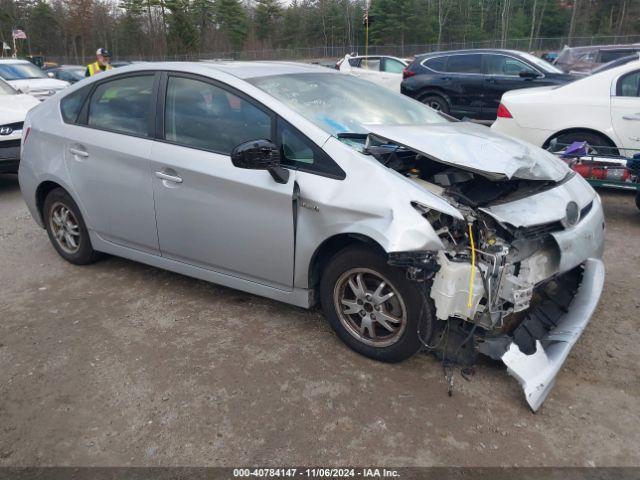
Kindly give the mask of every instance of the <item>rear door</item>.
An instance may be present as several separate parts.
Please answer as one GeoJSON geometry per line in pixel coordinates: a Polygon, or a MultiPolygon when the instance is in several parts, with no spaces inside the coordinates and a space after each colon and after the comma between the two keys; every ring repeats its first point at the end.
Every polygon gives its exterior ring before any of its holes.
{"type": "Polygon", "coordinates": [[[159,120],[162,138],[152,146],[152,170],[159,244],[163,256],[214,271],[286,290],[292,290],[294,251],[293,196],[294,174],[286,184],[277,184],[266,170],[239,169],[233,165],[230,156],[232,149],[245,141],[275,138],[274,115],[249,98],[223,84],[202,77],[170,73],[164,77],[159,120]]]}
{"type": "Polygon", "coordinates": [[[524,78],[519,75],[524,72],[541,77],[545,76],[536,69],[524,62],[514,57],[500,54],[484,54],[484,86],[482,110],[482,118],[492,120],[496,118],[498,107],[502,96],[506,91],[536,86],[540,85],[533,77],[524,78]]]}
{"type": "Polygon", "coordinates": [[[65,124],[60,134],[64,136],[65,146],[65,162],[74,189],[78,194],[85,211],[89,226],[107,240],[120,245],[152,253],[159,253],[154,210],[153,189],[149,174],[149,156],[151,152],[155,113],[155,97],[159,76],[152,72],[139,72],[110,78],[93,85],[89,85],[90,95],[86,102],[82,96],[83,88],[63,99],[61,107],[65,124]],[[71,115],[78,102],[84,102],[79,115],[71,115]]]}
{"type": "MultiPolygon", "coordinates": [[[[618,79],[615,88],[615,95],[611,97],[611,119],[614,130],[621,142],[621,147],[636,149],[640,149],[640,69],[626,74],[618,79]]],[[[628,151],[630,152],[621,152],[630,156],[637,152],[628,151]]]]}
{"type": "Polygon", "coordinates": [[[445,92],[449,98],[451,105],[451,109],[450,113],[457,117],[479,118],[481,111],[483,92],[483,79],[481,61],[481,55],[473,53],[471,54],[459,54],[449,55],[446,62],[445,70],[446,74],[442,78],[447,84],[445,92]]]}

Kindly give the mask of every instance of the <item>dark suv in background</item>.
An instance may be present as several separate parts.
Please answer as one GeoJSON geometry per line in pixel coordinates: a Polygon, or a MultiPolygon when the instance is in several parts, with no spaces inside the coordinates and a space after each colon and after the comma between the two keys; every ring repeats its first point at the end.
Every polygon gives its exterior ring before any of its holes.
{"type": "Polygon", "coordinates": [[[530,54],[516,51],[480,49],[438,52],[416,56],[412,63],[404,71],[401,92],[426,104],[435,109],[459,118],[467,117],[484,120],[495,120],[502,93],[511,90],[531,87],[563,84],[578,78],[572,75],[566,74],[551,64],[530,54]]]}

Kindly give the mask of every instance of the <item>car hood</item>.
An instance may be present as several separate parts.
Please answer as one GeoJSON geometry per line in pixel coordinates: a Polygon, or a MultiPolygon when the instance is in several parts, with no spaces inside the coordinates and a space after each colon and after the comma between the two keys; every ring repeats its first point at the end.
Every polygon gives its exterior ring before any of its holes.
{"type": "Polygon", "coordinates": [[[18,94],[16,95],[4,95],[0,96],[0,125],[20,122],[24,121],[26,115],[29,110],[40,103],[37,99],[29,95],[18,94]]]}
{"type": "Polygon", "coordinates": [[[26,93],[33,91],[55,90],[56,91],[63,89],[69,86],[68,82],[55,79],[45,78],[39,78],[33,79],[14,80],[8,81],[8,83],[26,93]]]}
{"type": "Polygon", "coordinates": [[[531,180],[560,181],[566,176],[569,170],[567,166],[553,155],[531,144],[508,137],[492,131],[484,126],[468,122],[451,122],[438,124],[420,125],[364,125],[370,133],[385,140],[412,150],[436,161],[472,171],[494,180],[517,178],[531,180]]]}

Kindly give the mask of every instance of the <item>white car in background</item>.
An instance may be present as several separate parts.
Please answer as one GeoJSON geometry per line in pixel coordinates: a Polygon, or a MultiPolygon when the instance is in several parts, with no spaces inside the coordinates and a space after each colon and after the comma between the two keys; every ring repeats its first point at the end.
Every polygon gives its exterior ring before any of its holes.
{"type": "Polygon", "coordinates": [[[396,92],[400,92],[400,85],[402,81],[402,70],[408,66],[407,62],[399,58],[388,56],[353,56],[347,55],[335,65],[340,72],[350,74],[363,79],[371,81],[396,92]]]}
{"type": "Polygon", "coordinates": [[[631,155],[623,149],[640,149],[640,61],[633,61],[621,66],[595,74],[559,87],[544,87],[509,91],[503,95],[496,120],[491,128],[495,131],[515,137],[545,148],[555,139],[559,145],[569,144],[575,141],[586,141],[598,153],[617,153],[631,155]],[[596,147],[609,147],[600,149],[596,147]]]}
{"type": "Polygon", "coordinates": [[[0,62],[0,78],[6,81],[15,88],[26,94],[32,95],[40,100],[43,100],[59,91],[68,87],[71,83],[64,81],[50,78],[40,68],[28,61],[16,59],[2,59],[0,62]]]}
{"type": "Polygon", "coordinates": [[[32,108],[40,103],[37,99],[32,96],[20,93],[14,88],[6,82],[0,79],[0,173],[17,172],[20,158],[20,145],[24,120],[28,111],[32,108]]]}

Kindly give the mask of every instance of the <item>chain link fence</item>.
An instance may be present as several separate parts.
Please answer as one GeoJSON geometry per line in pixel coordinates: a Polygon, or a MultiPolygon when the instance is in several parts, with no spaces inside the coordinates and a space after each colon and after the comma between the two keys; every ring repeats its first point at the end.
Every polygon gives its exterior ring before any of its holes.
{"type": "MultiPolygon", "coordinates": [[[[323,46],[304,48],[287,48],[233,51],[218,51],[177,55],[119,56],[113,60],[122,61],[193,61],[226,59],[231,60],[286,60],[313,61],[332,60],[343,57],[346,53],[356,53],[363,55],[366,50],[369,55],[387,55],[399,57],[409,57],[422,53],[447,50],[489,48],[504,48],[539,53],[547,51],[560,51],[565,45],[574,46],[607,45],[640,43],[640,35],[629,35],[627,36],[602,36],[574,37],[569,40],[567,37],[549,37],[517,38],[509,39],[503,42],[499,39],[480,41],[468,41],[441,43],[400,45],[370,45],[365,49],[364,45],[323,46]]],[[[47,59],[61,64],[88,63],[95,58],[58,57],[52,56],[47,59]]]]}

